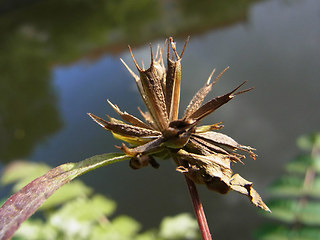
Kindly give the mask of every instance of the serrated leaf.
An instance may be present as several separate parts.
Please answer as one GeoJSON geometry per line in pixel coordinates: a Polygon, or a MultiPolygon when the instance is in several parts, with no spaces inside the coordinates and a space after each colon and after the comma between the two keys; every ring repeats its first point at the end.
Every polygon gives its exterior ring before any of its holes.
{"type": "Polygon", "coordinates": [[[50,223],[55,226],[60,228],[64,228],[67,222],[78,222],[78,225],[81,226],[81,223],[87,223],[85,222],[91,223],[97,220],[102,217],[109,216],[115,211],[116,205],[114,201],[108,199],[101,195],[95,195],[92,199],[80,198],[71,201],[64,205],[57,211],[52,214],[50,218],[50,223]]]}
{"type": "Polygon", "coordinates": [[[315,197],[320,197],[320,176],[316,176],[311,187],[308,190],[309,195],[315,197]]]}
{"type": "Polygon", "coordinates": [[[302,194],[303,188],[303,184],[304,180],[303,177],[289,176],[283,176],[277,180],[269,187],[268,188],[268,192],[275,195],[288,196],[298,196],[302,194]]]}
{"type": "Polygon", "coordinates": [[[278,219],[279,220],[286,222],[291,223],[295,221],[298,214],[299,209],[299,205],[298,201],[294,200],[280,199],[282,200],[279,199],[268,202],[268,206],[272,209],[272,214],[266,214],[266,216],[278,219]]]}
{"type": "Polygon", "coordinates": [[[52,226],[48,224],[46,224],[39,219],[33,220],[29,219],[31,220],[26,221],[17,231],[13,237],[12,239],[15,240],[41,240],[45,239],[48,240],[59,239],[58,233],[56,229],[52,226]]]}
{"type": "Polygon", "coordinates": [[[89,195],[92,191],[92,189],[85,185],[83,182],[75,180],[63,186],[59,189],[41,206],[39,210],[43,210],[51,208],[64,203],[77,197],[81,196],[85,196],[89,195]]]}
{"type": "Polygon", "coordinates": [[[320,203],[318,202],[312,202],[308,201],[302,208],[301,206],[301,211],[299,216],[299,220],[305,224],[308,225],[320,225],[320,203]]]}
{"type": "Polygon", "coordinates": [[[44,202],[49,197],[59,188],[73,179],[91,170],[116,162],[128,159],[128,157],[122,154],[105,154],[94,156],[77,163],[69,163],[61,165],[51,170],[42,176],[34,180],[8,199],[0,209],[0,239],[9,239],[17,229],[23,221],[30,217],[44,202]]]}
{"type": "Polygon", "coordinates": [[[142,233],[137,235],[138,236],[135,236],[134,240],[164,240],[157,237],[157,233],[156,229],[151,229],[153,230],[148,230],[142,233]]]}
{"type": "Polygon", "coordinates": [[[135,235],[137,234],[141,227],[140,223],[137,222],[137,221],[130,217],[123,215],[115,218],[112,222],[108,222],[108,224],[101,225],[99,226],[95,226],[92,232],[90,240],[91,239],[110,239],[123,240],[134,239],[135,235]]]}
{"type": "Polygon", "coordinates": [[[161,224],[160,229],[159,236],[165,239],[196,239],[199,237],[198,234],[198,230],[197,221],[191,217],[189,213],[184,213],[173,217],[168,217],[164,218],[161,224]]]}
{"type": "Polygon", "coordinates": [[[137,234],[141,227],[140,223],[139,223],[134,219],[130,217],[125,215],[123,215],[116,217],[112,222],[112,227],[125,236],[129,237],[127,238],[129,239],[136,234],[137,234]]]}
{"type": "Polygon", "coordinates": [[[14,183],[18,183],[14,186],[13,190],[19,190],[18,187],[22,187],[32,180],[44,174],[51,169],[50,168],[47,164],[33,163],[20,161],[16,161],[9,164],[2,173],[1,178],[1,185],[6,185],[14,183]]]}
{"type": "Polygon", "coordinates": [[[100,212],[104,214],[105,216],[109,216],[113,214],[116,208],[116,202],[105,197],[105,196],[98,194],[97,194],[93,196],[91,204],[94,208],[95,210],[100,212]]]}
{"type": "Polygon", "coordinates": [[[309,187],[304,187],[304,180],[303,176],[299,177],[300,176],[284,176],[274,182],[268,189],[269,192],[274,195],[281,196],[293,196],[297,197],[299,196],[304,197],[302,196],[320,197],[320,176],[316,176],[312,183],[313,184],[309,187]]]}
{"type": "Polygon", "coordinates": [[[259,240],[289,240],[287,239],[294,240],[318,240],[320,235],[320,229],[315,227],[309,227],[291,228],[287,228],[283,226],[271,224],[263,227],[259,229],[255,232],[256,239],[259,240]]]}
{"type": "Polygon", "coordinates": [[[310,168],[318,173],[320,173],[320,156],[314,157],[313,157],[309,155],[301,155],[303,156],[299,156],[290,162],[286,165],[286,170],[289,172],[294,173],[298,173],[305,174],[306,170],[310,168]]]}
{"type": "Polygon", "coordinates": [[[278,199],[271,202],[268,202],[268,204],[272,210],[272,214],[268,215],[269,216],[288,223],[300,222],[307,225],[320,225],[320,204],[317,202],[305,202],[302,200],[282,199],[278,199]]]}
{"type": "Polygon", "coordinates": [[[269,224],[262,227],[255,231],[255,239],[260,240],[288,240],[288,230],[284,227],[279,225],[269,224]]]}
{"type": "Polygon", "coordinates": [[[308,135],[298,138],[297,143],[300,148],[306,150],[310,150],[314,147],[316,148],[320,148],[320,134],[318,133],[315,133],[308,135]]]}

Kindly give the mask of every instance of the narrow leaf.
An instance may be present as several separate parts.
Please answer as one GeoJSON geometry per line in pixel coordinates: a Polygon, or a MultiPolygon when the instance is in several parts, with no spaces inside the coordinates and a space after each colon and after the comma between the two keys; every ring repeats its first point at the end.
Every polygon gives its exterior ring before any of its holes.
{"type": "Polygon", "coordinates": [[[114,154],[105,154],[94,156],[77,163],[69,163],[61,165],[51,170],[42,176],[36,179],[27,185],[18,192],[10,197],[3,205],[0,209],[0,239],[9,239],[19,227],[21,223],[31,216],[44,202],[49,197],[59,188],[73,179],[91,170],[116,162],[129,159],[128,157],[122,154],[112,153],[114,154]]]}

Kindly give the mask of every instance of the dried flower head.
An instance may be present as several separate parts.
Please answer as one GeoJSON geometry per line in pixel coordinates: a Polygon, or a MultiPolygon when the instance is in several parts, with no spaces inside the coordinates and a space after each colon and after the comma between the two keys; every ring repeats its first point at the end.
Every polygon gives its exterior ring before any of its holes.
{"type": "Polygon", "coordinates": [[[187,39],[181,54],[177,53],[176,46],[172,38],[169,38],[167,50],[167,68],[165,67],[162,56],[165,47],[158,48],[154,59],[151,45],[151,63],[148,69],[141,68],[137,63],[129,46],[132,58],[139,73],[139,77],[121,60],[135,80],[140,93],[148,111],[144,112],[139,109],[145,122],[126,112],[122,112],[119,108],[108,100],[108,102],[124,121],[109,117],[109,122],[90,113],[91,118],[101,126],[112,133],[114,137],[129,143],[129,147],[124,144],[119,148],[127,155],[131,157],[130,165],[134,170],[149,165],[158,169],[159,165],[155,159],[172,157],[177,165],[177,171],[183,173],[195,183],[204,184],[211,190],[224,194],[231,189],[247,196],[253,204],[265,210],[270,211],[259,195],[252,187],[252,183],[244,179],[238,174],[233,174],[231,163],[241,162],[246,156],[236,151],[247,152],[254,160],[256,156],[253,148],[241,145],[228,136],[218,132],[223,126],[219,123],[211,125],[198,126],[202,119],[238,95],[251,90],[252,88],[240,91],[238,90],[245,82],[226,94],[212,99],[204,104],[201,103],[217,81],[228,68],[224,69],[212,82],[213,71],[205,84],[192,99],[186,109],[182,118],[178,119],[178,114],[180,95],[181,73],[181,60],[187,44],[187,39]]]}

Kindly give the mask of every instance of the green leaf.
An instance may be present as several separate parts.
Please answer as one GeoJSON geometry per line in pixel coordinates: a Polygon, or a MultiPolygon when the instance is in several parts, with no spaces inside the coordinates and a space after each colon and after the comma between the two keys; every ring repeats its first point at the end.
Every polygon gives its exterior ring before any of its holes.
{"type": "Polygon", "coordinates": [[[56,210],[48,213],[44,215],[44,221],[39,220],[35,220],[35,218],[31,218],[24,222],[13,237],[14,240],[19,239],[27,240],[58,239],[78,240],[99,239],[104,239],[99,237],[91,239],[94,229],[98,227],[111,225],[111,221],[105,217],[112,214],[115,210],[115,202],[101,195],[95,195],[90,198],[82,197],[69,201],[56,210]]]}
{"type": "Polygon", "coordinates": [[[302,194],[303,190],[303,185],[304,181],[303,177],[289,176],[283,176],[274,182],[268,189],[269,192],[274,195],[287,196],[298,196],[302,194]]]}
{"type": "Polygon", "coordinates": [[[75,222],[73,221],[82,222],[88,222],[95,221],[100,218],[105,216],[109,216],[115,211],[116,205],[114,201],[108,199],[101,195],[93,195],[95,196],[91,199],[79,198],[72,201],[67,204],[63,205],[60,210],[53,213],[51,219],[58,218],[57,224],[64,226],[66,222],[75,222]]]}
{"type": "MultiPolygon", "coordinates": [[[[15,183],[12,189],[15,193],[34,179],[44,174],[50,170],[49,166],[45,164],[32,162],[27,162],[17,161],[12,163],[11,163],[5,168],[1,177],[1,183],[4,185],[15,183]]],[[[92,191],[91,189],[80,181],[72,181],[74,182],[65,185],[59,189],[41,206],[40,210],[48,209],[63,203],[76,197],[89,195],[92,191]]]]}
{"type": "Polygon", "coordinates": [[[104,224],[103,226],[97,226],[94,228],[90,239],[106,239],[123,240],[134,239],[134,237],[138,232],[140,230],[141,226],[138,222],[130,217],[122,215],[117,217],[108,224],[104,224]]]}
{"type": "Polygon", "coordinates": [[[75,180],[71,182],[67,184],[66,184],[59,189],[49,198],[44,203],[39,209],[40,210],[46,210],[57,206],[80,196],[88,196],[91,192],[92,194],[92,189],[84,184],[84,183],[80,181],[75,180]]]}
{"type": "Polygon", "coordinates": [[[311,227],[291,228],[287,228],[283,226],[272,224],[268,224],[270,225],[265,225],[265,226],[258,229],[255,233],[256,239],[261,240],[314,240],[318,240],[320,235],[320,229],[315,227],[311,227]]]}
{"type": "Polygon", "coordinates": [[[136,236],[135,236],[134,240],[164,240],[157,237],[157,232],[154,228],[153,230],[149,230],[142,233],[136,236]]]}
{"type": "Polygon", "coordinates": [[[160,230],[159,234],[161,238],[168,239],[197,239],[199,238],[197,221],[191,217],[189,213],[185,213],[172,217],[165,217],[160,226],[160,230]]]}
{"type": "Polygon", "coordinates": [[[299,216],[299,220],[305,224],[310,225],[320,225],[320,203],[318,202],[314,202],[308,201],[301,209],[300,215],[299,216]]]}
{"type": "Polygon", "coordinates": [[[294,223],[298,222],[302,223],[306,225],[320,225],[320,204],[317,202],[312,202],[310,201],[306,202],[302,200],[281,199],[277,199],[269,203],[268,204],[272,210],[272,214],[267,215],[269,216],[288,223],[294,223]]]}
{"type": "Polygon", "coordinates": [[[320,173],[320,156],[313,157],[309,155],[303,155],[296,158],[292,161],[290,162],[286,165],[286,169],[288,172],[295,173],[305,174],[306,170],[310,168],[317,172],[318,173],[320,173]]]}
{"type": "Polygon", "coordinates": [[[320,197],[320,176],[315,176],[315,178],[312,183],[309,187],[304,186],[304,177],[302,176],[283,176],[274,182],[268,189],[269,192],[274,195],[279,196],[304,197],[302,196],[319,197],[320,197]]]}
{"type": "Polygon", "coordinates": [[[115,218],[112,222],[112,227],[114,228],[119,232],[120,232],[125,236],[126,236],[130,239],[131,236],[133,236],[140,230],[141,226],[137,221],[130,217],[123,215],[115,218]]]}
{"type": "Polygon", "coordinates": [[[73,179],[89,171],[109,164],[129,159],[126,155],[114,153],[112,154],[105,154],[94,156],[77,163],[69,163],[61,165],[51,170],[42,176],[34,180],[8,199],[0,209],[0,239],[6,239],[10,238],[22,222],[31,216],[43,203],[49,197],[59,188],[73,179]]]}
{"type": "Polygon", "coordinates": [[[17,230],[12,239],[13,240],[32,240],[55,239],[59,239],[58,234],[59,234],[54,227],[48,224],[43,223],[40,219],[36,219],[36,220],[29,219],[29,220],[24,222],[22,226],[17,230]]]}
{"type": "Polygon", "coordinates": [[[14,193],[20,189],[28,183],[34,179],[44,174],[50,170],[49,166],[45,164],[26,162],[20,161],[16,161],[14,162],[9,164],[2,173],[1,179],[0,181],[2,185],[6,185],[14,183],[16,183],[13,189],[14,193]]]}
{"type": "Polygon", "coordinates": [[[279,220],[289,223],[295,222],[296,221],[299,210],[300,210],[298,201],[294,200],[280,199],[279,199],[271,201],[267,203],[271,210],[272,208],[272,214],[267,214],[266,216],[278,219],[279,220]]]}
{"type": "Polygon", "coordinates": [[[300,148],[306,150],[310,150],[315,147],[316,148],[320,148],[320,134],[318,133],[314,133],[312,134],[303,136],[299,138],[298,137],[297,143],[300,148]]]}
{"type": "Polygon", "coordinates": [[[255,239],[262,240],[288,240],[288,230],[284,227],[279,225],[269,224],[267,225],[263,225],[265,226],[261,227],[256,231],[255,232],[255,239]]]}

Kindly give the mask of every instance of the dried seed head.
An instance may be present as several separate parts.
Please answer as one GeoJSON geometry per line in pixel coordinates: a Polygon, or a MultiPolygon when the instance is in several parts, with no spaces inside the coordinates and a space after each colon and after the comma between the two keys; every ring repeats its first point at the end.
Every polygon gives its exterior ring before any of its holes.
{"type": "Polygon", "coordinates": [[[118,148],[131,158],[129,167],[136,169],[150,165],[158,169],[159,165],[154,158],[165,158],[172,157],[177,165],[177,171],[184,174],[196,183],[205,185],[211,190],[224,194],[231,190],[236,191],[247,196],[252,203],[266,211],[270,211],[258,194],[252,187],[252,183],[245,180],[237,174],[232,174],[231,163],[241,162],[245,155],[235,151],[241,151],[249,154],[252,158],[256,158],[253,148],[241,145],[230,137],[216,131],[223,127],[220,123],[197,127],[202,119],[238,95],[249,91],[253,88],[237,91],[245,82],[228,93],[213,99],[202,105],[204,99],[217,81],[229,67],[225,68],[211,83],[214,69],[210,75],[206,83],[191,100],[182,118],[178,120],[178,113],[180,97],[181,73],[181,60],[187,44],[187,40],[180,55],[177,53],[175,41],[169,37],[167,56],[167,69],[163,62],[163,48],[158,47],[154,59],[152,48],[150,44],[151,58],[150,68],[146,69],[138,65],[129,46],[130,53],[139,74],[137,75],[121,60],[135,80],[140,93],[148,111],[144,112],[138,108],[145,122],[126,112],[122,112],[118,106],[108,102],[123,121],[109,117],[109,122],[92,114],[89,114],[92,119],[105,129],[112,132],[114,137],[129,143],[129,147],[124,144],[118,148]]]}

